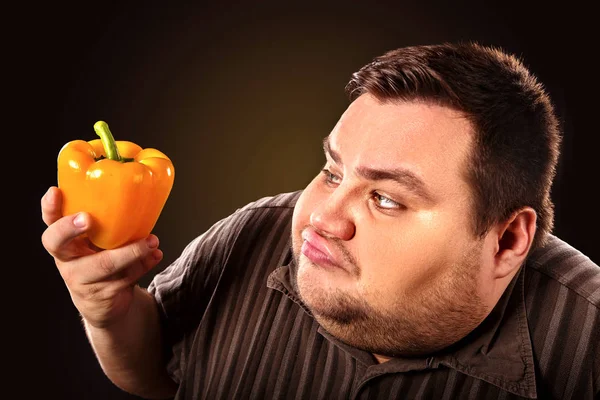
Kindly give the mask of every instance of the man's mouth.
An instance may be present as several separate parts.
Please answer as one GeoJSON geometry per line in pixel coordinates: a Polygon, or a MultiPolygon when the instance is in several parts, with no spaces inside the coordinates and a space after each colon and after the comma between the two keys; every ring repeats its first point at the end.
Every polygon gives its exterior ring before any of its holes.
{"type": "Polygon", "coordinates": [[[322,267],[339,268],[344,269],[337,260],[328,246],[326,240],[321,236],[317,234],[314,230],[308,228],[302,232],[302,237],[304,240],[301,249],[302,254],[306,256],[312,263],[322,267]]]}

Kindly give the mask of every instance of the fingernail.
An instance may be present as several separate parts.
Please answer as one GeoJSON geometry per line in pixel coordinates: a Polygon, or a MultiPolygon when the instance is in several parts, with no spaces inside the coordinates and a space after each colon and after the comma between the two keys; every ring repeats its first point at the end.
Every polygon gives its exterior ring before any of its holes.
{"type": "Polygon", "coordinates": [[[43,198],[44,202],[45,202],[49,204],[53,204],[54,203],[54,199],[50,191],[48,191],[44,194],[43,198]]]}
{"type": "Polygon", "coordinates": [[[84,215],[81,213],[80,213],[74,218],[73,223],[74,225],[79,228],[83,228],[86,224],[84,215]]]}
{"type": "Polygon", "coordinates": [[[156,236],[152,235],[146,239],[147,244],[149,248],[154,248],[158,247],[158,239],[156,236]]]}

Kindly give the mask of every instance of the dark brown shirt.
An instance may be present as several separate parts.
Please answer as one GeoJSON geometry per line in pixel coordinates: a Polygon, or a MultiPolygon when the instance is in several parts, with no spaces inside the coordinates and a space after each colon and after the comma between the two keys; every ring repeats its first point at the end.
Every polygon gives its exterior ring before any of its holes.
{"type": "Polygon", "coordinates": [[[547,246],[531,254],[489,316],[469,335],[443,351],[421,358],[396,358],[379,365],[372,354],[346,345],[330,335],[316,322],[297,294],[296,269],[291,250],[291,220],[294,206],[300,191],[261,199],[242,208],[219,222],[189,244],[174,263],[154,278],[148,288],[157,300],[164,327],[169,374],[180,384],[176,399],[526,399],[598,399],[600,388],[600,268],[588,258],[555,236],[551,236],[547,246]]]}

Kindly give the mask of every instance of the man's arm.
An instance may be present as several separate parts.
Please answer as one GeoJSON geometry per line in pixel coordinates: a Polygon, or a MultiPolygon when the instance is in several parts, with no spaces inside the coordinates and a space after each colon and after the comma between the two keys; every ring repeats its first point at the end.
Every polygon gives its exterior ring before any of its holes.
{"type": "Polygon", "coordinates": [[[106,328],[96,328],[83,319],[87,335],[102,368],[107,377],[117,386],[126,391],[148,399],[162,399],[174,396],[177,386],[167,374],[163,357],[159,317],[155,299],[144,289],[136,286],[128,315],[122,322],[106,328]]]}

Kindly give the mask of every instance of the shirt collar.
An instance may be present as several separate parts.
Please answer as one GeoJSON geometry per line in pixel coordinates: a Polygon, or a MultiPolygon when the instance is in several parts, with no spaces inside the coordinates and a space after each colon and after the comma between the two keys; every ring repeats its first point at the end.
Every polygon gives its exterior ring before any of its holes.
{"type": "MultiPolygon", "coordinates": [[[[319,326],[319,332],[325,337],[358,361],[368,366],[367,374],[375,376],[385,374],[429,369],[444,366],[452,368],[465,374],[488,382],[516,395],[533,399],[537,398],[533,355],[526,314],[524,295],[524,282],[525,266],[522,266],[509,285],[492,311],[481,324],[463,339],[443,350],[425,357],[409,358],[395,358],[383,364],[377,364],[375,359],[370,353],[347,345],[329,334],[323,327],[319,326]]],[[[299,296],[296,279],[297,267],[293,256],[289,263],[274,270],[268,277],[267,286],[283,293],[302,308],[312,318],[312,313],[299,296]]]]}

